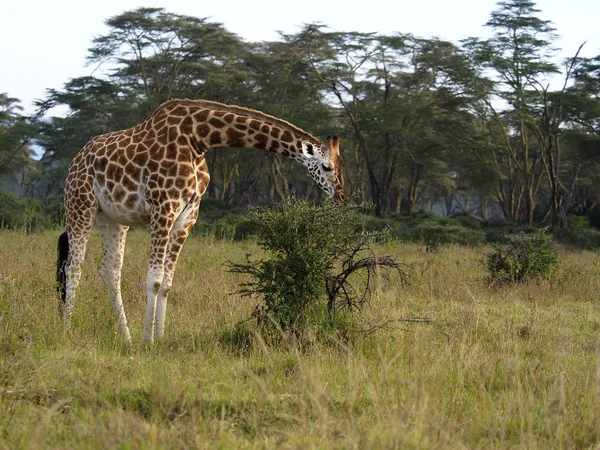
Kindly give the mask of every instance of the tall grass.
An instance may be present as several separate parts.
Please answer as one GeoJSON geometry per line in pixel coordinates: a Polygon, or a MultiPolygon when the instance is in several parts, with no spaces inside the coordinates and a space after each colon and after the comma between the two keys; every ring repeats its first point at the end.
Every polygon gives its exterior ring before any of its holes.
{"type": "MultiPolygon", "coordinates": [[[[410,284],[381,286],[366,314],[372,326],[364,337],[352,343],[319,341],[312,347],[262,345],[259,337],[245,351],[226,344],[221,335],[249,315],[255,305],[235,294],[240,279],[223,265],[228,260],[243,260],[248,252],[260,256],[261,250],[252,242],[233,243],[210,238],[192,237],[183,249],[168,307],[166,339],[145,352],[138,344],[125,348],[115,334],[116,324],[98,273],[101,252],[97,235],[91,238],[70,332],[59,321],[54,283],[55,243],[59,232],[28,235],[0,230],[0,448],[358,448],[593,448],[600,440],[600,272],[598,254],[586,252],[562,252],[563,263],[552,280],[534,280],[515,286],[489,287],[483,250],[449,246],[428,253],[422,245],[387,243],[382,251],[412,266],[410,284]]],[[[141,341],[149,241],[146,232],[134,231],[129,235],[123,272],[123,296],[134,341],[141,341]]]]}

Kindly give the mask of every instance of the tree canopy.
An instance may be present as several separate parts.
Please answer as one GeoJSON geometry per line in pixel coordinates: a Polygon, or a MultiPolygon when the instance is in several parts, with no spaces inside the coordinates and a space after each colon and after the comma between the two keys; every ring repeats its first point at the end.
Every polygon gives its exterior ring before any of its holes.
{"type": "MultiPolygon", "coordinates": [[[[296,34],[282,34],[278,42],[248,42],[208,19],[174,14],[160,8],[139,8],[107,19],[108,32],[92,41],[87,60],[94,75],[70,79],[61,89],[48,91],[35,118],[20,116],[18,100],[0,95],[0,174],[16,169],[33,139],[43,154],[38,166],[44,169],[37,182],[45,186],[46,194],[60,195],[68,162],[91,137],[137,124],[169,98],[201,98],[258,109],[289,121],[319,136],[335,134],[341,137],[348,190],[375,204],[375,214],[404,213],[412,215],[434,203],[457,204],[469,210],[469,200],[478,204],[480,216],[487,217],[489,204],[495,204],[507,220],[530,222],[550,215],[557,226],[566,226],[566,214],[575,210],[584,212],[593,209],[598,199],[600,144],[600,58],[571,58],[562,70],[553,58],[557,36],[553,27],[531,0],[500,0],[486,25],[494,32],[489,40],[467,37],[458,44],[438,38],[424,38],[404,33],[387,34],[332,31],[322,24],[307,24],[296,34]],[[551,74],[562,74],[566,83],[551,91],[545,79],[551,74]],[[67,117],[49,117],[47,113],[60,104],[69,108],[67,117]]],[[[247,149],[210,152],[207,156],[212,179],[207,195],[240,205],[282,199],[292,193],[314,199],[320,195],[303,171],[290,170],[291,161],[247,149]]]]}

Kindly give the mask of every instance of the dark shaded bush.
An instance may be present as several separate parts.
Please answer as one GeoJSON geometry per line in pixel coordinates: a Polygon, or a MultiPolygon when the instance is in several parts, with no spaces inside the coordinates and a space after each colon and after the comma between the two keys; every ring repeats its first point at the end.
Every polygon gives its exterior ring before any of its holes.
{"type": "Polygon", "coordinates": [[[559,261],[557,252],[549,234],[547,234],[545,229],[541,229],[529,235],[524,233],[508,235],[505,243],[493,245],[493,252],[486,255],[487,268],[492,282],[511,283],[541,276],[547,278],[551,275],[558,265],[559,261]]]}
{"type": "Polygon", "coordinates": [[[588,220],[590,227],[600,230],[600,207],[597,207],[593,208],[587,212],[586,216],[588,220]]]}
{"type": "Polygon", "coordinates": [[[592,228],[582,229],[572,229],[557,229],[553,231],[555,238],[561,243],[583,249],[592,250],[600,249],[600,230],[592,228]]]}
{"type": "Polygon", "coordinates": [[[249,238],[252,232],[247,228],[248,221],[245,215],[245,209],[236,206],[224,201],[207,197],[201,200],[199,218],[194,228],[194,232],[206,236],[213,236],[219,239],[234,240],[240,240],[249,238]]]}
{"type": "Polygon", "coordinates": [[[367,231],[386,231],[390,236],[403,242],[421,243],[431,247],[448,244],[455,244],[473,246],[483,244],[485,240],[485,233],[481,231],[482,225],[477,221],[468,217],[452,218],[438,217],[432,214],[421,217],[414,217],[399,215],[392,216],[388,218],[378,218],[367,216],[362,220],[367,231]]]}
{"type": "Polygon", "coordinates": [[[203,220],[198,221],[194,229],[196,233],[199,233],[206,236],[212,236],[219,239],[230,240],[240,240],[247,239],[253,236],[254,231],[247,217],[238,213],[236,214],[230,213],[212,222],[206,222],[203,220]]]}
{"type": "Polygon", "coordinates": [[[497,243],[507,243],[511,235],[522,233],[527,234],[535,233],[538,228],[517,222],[511,222],[500,219],[491,219],[482,223],[482,229],[485,235],[485,242],[492,244],[497,243]]]}
{"type": "Polygon", "coordinates": [[[568,229],[573,230],[586,230],[590,228],[590,223],[589,219],[585,216],[577,215],[569,215],[567,218],[568,229]]]}
{"type": "Polygon", "coordinates": [[[204,197],[200,204],[200,219],[206,222],[211,223],[230,215],[242,215],[245,209],[222,200],[208,197],[204,197]]]}
{"type": "Polygon", "coordinates": [[[437,247],[438,245],[455,244],[470,246],[480,245],[484,243],[484,233],[478,230],[463,227],[459,225],[443,225],[433,222],[423,222],[411,228],[400,229],[400,228],[393,229],[389,232],[395,237],[406,242],[418,242],[430,247],[437,247]]]}
{"type": "Polygon", "coordinates": [[[28,232],[45,229],[60,224],[62,220],[63,214],[62,198],[53,198],[45,204],[38,200],[19,196],[13,193],[0,191],[0,226],[10,229],[23,230],[28,232]]]}
{"type": "Polygon", "coordinates": [[[459,222],[463,227],[475,230],[480,230],[484,227],[484,222],[477,220],[472,217],[468,216],[460,216],[453,219],[459,222]]]}
{"type": "Polygon", "coordinates": [[[552,231],[555,237],[560,243],[590,250],[600,249],[600,230],[592,227],[589,218],[585,216],[575,215],[571,215],[567,217],[568,225],[568,229],[556,229],[552,231]]]}
{"type": "Polygon", "coordinates": [[[65,224],[64,209],[64,200],[63,196],[55,196],[53,197],[48,197],[42,205],[42,210],[44,215],[47,216],[51,224],[61,227],[65,224]]]}

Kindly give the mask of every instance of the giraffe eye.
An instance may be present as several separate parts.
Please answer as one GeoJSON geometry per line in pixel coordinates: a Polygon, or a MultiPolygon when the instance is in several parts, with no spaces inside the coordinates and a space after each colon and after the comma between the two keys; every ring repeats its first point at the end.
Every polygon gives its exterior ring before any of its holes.
{"type": "Polygon", "coordinates": [[[322,167],[324,171],[329,172],[332,170],[332,169],[324,164],[322,164],[322,167]]]}

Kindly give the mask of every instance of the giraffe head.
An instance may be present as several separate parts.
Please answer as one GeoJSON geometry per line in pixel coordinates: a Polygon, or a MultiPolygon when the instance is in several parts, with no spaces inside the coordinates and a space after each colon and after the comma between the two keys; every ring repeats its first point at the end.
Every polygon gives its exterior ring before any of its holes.
{"type": "Polygon", "coordinates": [[[310,174],[320,188],[328,194],[333,200],[340,204],[344,199],[344,190],[343,163],[339,151],[339,138],[336,136],[333,137],[328,137],[328,144],[318,144],[318,145],[308,142],[302,142],[303,162],[307,167],[310,174]]]}

